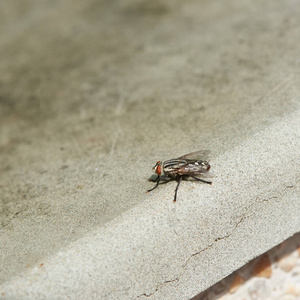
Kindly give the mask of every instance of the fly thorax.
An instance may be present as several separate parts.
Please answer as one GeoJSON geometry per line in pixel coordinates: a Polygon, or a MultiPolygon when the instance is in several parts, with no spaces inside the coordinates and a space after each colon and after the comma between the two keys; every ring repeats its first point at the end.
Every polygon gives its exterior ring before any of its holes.
{"type": "Polygon", "coordinates": [[[179,169],[186,164],[186,161],[174,159],[175,160],[169,160],[164,162],[163,165],[163,170],[165,174],[172,174],[178,170],[179,169]]]}

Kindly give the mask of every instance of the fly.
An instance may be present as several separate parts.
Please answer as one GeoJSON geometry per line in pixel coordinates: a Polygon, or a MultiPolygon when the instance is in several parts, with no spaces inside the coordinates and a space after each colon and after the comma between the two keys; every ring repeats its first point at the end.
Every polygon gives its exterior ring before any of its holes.
{"type": "Polygon", "coordinates": [[[173,179],[177,181],[177,185],[175,190],[175,194],[173,202],[176,202],[177,196],[177,192],[180,184],[183,179],[187,179],[190,177],[194,179],[205,183],[212,184],[212,182],[205,179],[213,177],[211,173],[207,172],[210,170],[210,166],[207,160],[206,161],[207,157],[211,151],[205,150],[202,150],[190,153],[175,159],[171,159],[164,162],[158,161],[153,168],[157,176],[156,180],[150,180],[157,183],[153,188],[146,191],[149,192],[157,188],[161,180],[168,181],[173,179]]]}

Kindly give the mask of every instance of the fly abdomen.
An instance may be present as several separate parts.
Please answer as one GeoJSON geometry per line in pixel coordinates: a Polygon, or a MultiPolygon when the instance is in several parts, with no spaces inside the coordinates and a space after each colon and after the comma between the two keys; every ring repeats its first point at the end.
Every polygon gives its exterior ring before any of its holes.
{"type": "Polygon", "coordinates": [[[185,168],[187,172],[196,172],[194,173],[202,172],[206,172],[210,169],[210,165],[205,161],[195,161],[197,162],[192,162],[187,164],[185,168]]]}

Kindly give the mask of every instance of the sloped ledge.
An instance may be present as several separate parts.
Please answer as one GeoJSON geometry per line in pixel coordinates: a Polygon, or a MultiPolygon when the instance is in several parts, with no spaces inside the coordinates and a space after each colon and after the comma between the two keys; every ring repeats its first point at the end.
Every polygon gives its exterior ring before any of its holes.
{"type": "Polygon", "coordinates": [[[189,299],[233,272],[255,257],[265,252],[299,231],[300,225],[299,211],[300,207],[299,151],[300,147],[299,130],[300,110],[259,131],[239,146],[211,160],[216,176],[212,187],[195,183],[183,185],[180,191],[180,200],[175,204],[169,199],[174,186],[169,185],[155,193],[149,194],[142,200],[140,205],[123,214],[98,230],[77,241],[29,271],[6,282],[0,287],[1,297],[9,299],[57,299],[64,295],[69,299],[90,297],[100,299],[189,299]]]}

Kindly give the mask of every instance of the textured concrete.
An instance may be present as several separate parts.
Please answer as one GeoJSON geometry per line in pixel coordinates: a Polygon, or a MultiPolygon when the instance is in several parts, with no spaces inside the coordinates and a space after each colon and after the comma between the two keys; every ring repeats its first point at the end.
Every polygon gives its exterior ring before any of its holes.
{"type": "Polygon", "coordinates": [[[203,292],[192,298],[192,300],[199,300],[208,299],[215,300],[219,299],[226,300],[244,300],[261,299],[278,300],[287,299],[296,300],[300,298],[300,266],[300,234],[299,232],[265,253],[254,259],[242,267],[203,292]]]}
{"type": "Polygon", "coordinates": [[[80,298],[117,299],[153,298],[162,299],[189,299],[260,254],[299,231],[300,129],[300,6],[298,1],[265,1],[259,4],[248,1],[228,3],[217,1],[68,1],[41,2],[28,1],[1,2],[0,7],[0,124],[1,128],[0,143],[0,249],[1,257],[0,280],[0,297],[30,299],[80,298]],[[146,182],[156,161],[172,158],[199,149],[212,150],[211,163],[215,178],[212,186],[186,181],[180,187],[176,205],[172,201],[175,183],[164,184],[148,195],[144,192],[154,184],[146,182]]]}

